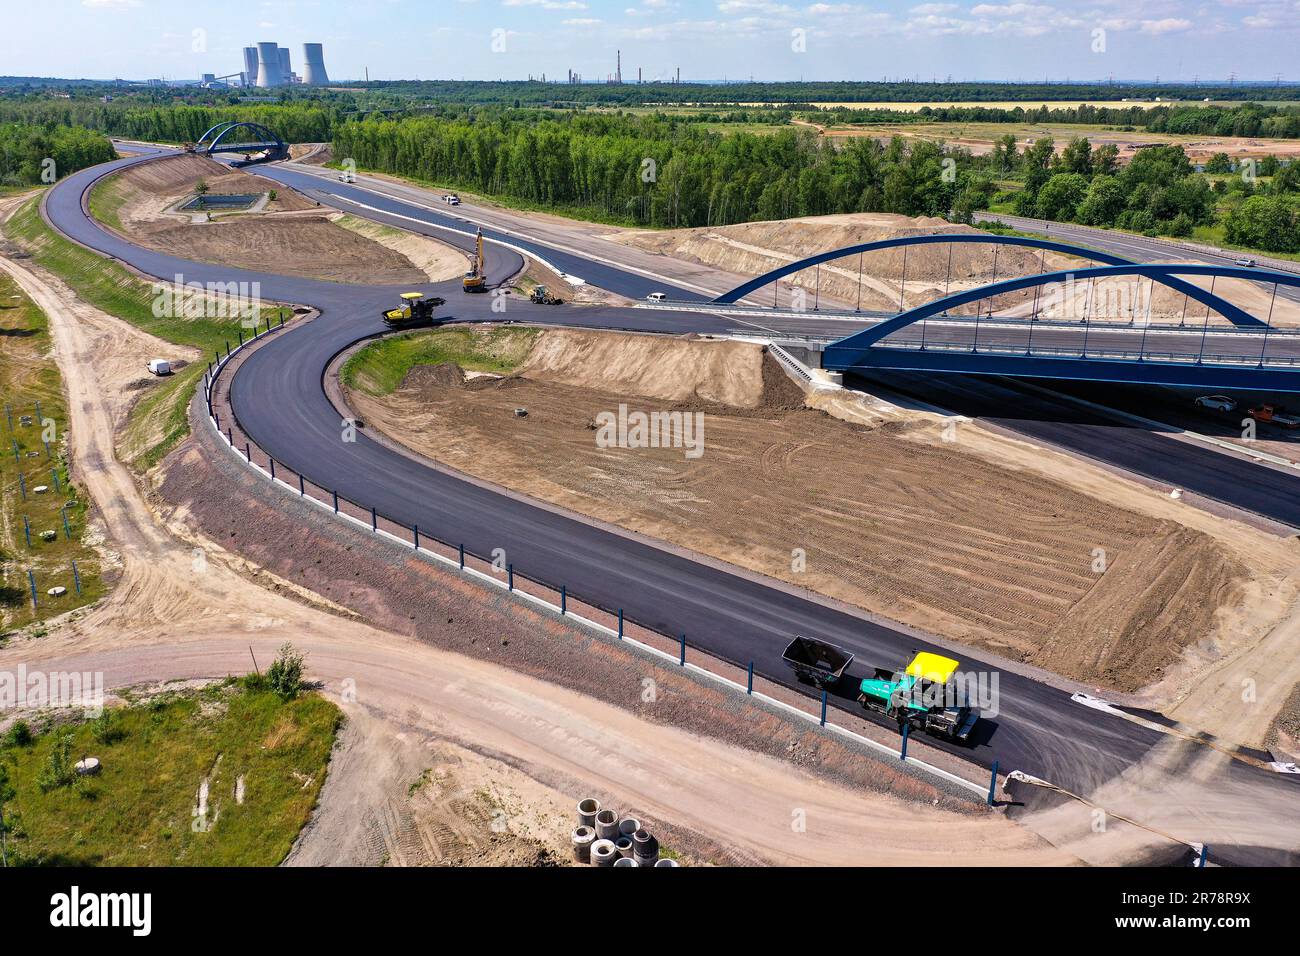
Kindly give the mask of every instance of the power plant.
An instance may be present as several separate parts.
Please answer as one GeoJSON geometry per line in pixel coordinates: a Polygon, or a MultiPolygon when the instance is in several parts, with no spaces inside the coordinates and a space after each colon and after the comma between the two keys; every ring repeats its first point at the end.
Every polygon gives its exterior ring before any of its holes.
{"type": "Polygon", "coordinates": [[[303,43],[304,61],[303,84],[310,86],[320,86],[327,85],[329,81],[324,62],[323,53],[323,45],[319,43],[303,43]]]}
{"type": "Polygon", "coordinates": [[[299,84],[313,86],[322,86],[330,83],[324,62],[323,43],[303,43],[304,72],[301,77],[293,71],[289,48],[280,46],[275,42],[261,42],[255,45],[242,48],[243,60],[242,71],[224,76],[203,73],[202,81],[204,85],[240,85],[247,87],[269,88],[299,84]]]}

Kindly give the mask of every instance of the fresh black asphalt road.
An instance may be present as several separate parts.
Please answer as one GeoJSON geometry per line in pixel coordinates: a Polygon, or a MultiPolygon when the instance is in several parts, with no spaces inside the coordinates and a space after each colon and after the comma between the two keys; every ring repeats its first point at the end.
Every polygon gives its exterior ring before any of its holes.
{"type": "MultiPolygon", "coordinates": [[[[603,530],[461,480],[360,435],[356,442],[344,442],[340,412],[330,404],[323,387],[323,371],[339,352],[360,338],[380,331],[379,309],[393,305],[395,290],[261,274],[181,260],[139,248],[101,229],[83,213],[81,195],[95,179],[127,160],[74,174],[47,194],[46,215],[65,234],[152,275],[201,282],[258,281],[267,299],[311,304],[321,310],[320,317],[277,336],[250,355],[233,379],[232,401],[241,425],[268,453],[317,484],[377,509],[383,514],[486,555],[499,546],[518,570],[610,610],[623,608],[631,619],[670,634],[686,634],[689,644],[740,664],[753,661],[759,674],[794,686],[779,656],[792,634],[809,634],[839,644],[858,655],[849,682],[833,704],[858,712],[848,689],[874,666],[898,666],[916,649],[940,649],[895,629],[825,605],[810,596],[662,550],[652,544],[603,530]]],[[[1070,701],[1066,691],[983,663],[978,656],[959,651],[965,670],[998,672],[1000,713],[982,722],[969,756],[987,767],[997,760],[1002,771],[1021,769],[1082,792],[1134,763],[1161,735],[1070,701]]],[[[710,315],[610,308],[581,310],[582,325],[669,331],[722,331],[733,323],[710,315]]],[[[611,269],[600,276],[586,263],[566,263],[551,250],[540,250],[546,260],[623,294],[637,295],[648,279],[611,269]]],[[[466,296],[450,283],[428,288],[446,296],[453,319],[492,320],[491,296],[466,296]]],[[[495,250],[488,267],[499,279],[518,266],[506,251],[495,250]]],[[[394,214],[419,218],[427,211],[390,200],[394,214]]],[[[367,193],[358,201],[378,206],[367,193]]],[[[546,321],[562,321],[548,309],[546,321]]]]}

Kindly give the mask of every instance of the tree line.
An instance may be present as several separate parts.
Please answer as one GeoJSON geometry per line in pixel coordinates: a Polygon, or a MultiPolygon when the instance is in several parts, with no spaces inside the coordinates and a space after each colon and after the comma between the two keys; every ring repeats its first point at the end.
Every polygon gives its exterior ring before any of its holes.
{"type": "Polygon", "coordinates": [[[52,127],[3,122],[0,126],[0,186],[26,186],[52,182],[80,169],[116,158],[116,152],[107,137],[78,126],[52,127]]]}

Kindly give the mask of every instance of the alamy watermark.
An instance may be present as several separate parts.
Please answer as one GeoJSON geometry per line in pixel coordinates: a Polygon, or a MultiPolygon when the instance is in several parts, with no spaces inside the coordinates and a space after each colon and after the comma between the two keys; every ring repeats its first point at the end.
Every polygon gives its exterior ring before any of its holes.
{"type": "Polygon", "coordinates": [[[50,672],[39,670],[29,670],[25,664],[20,664],[16,671],[0,671],[0,712],[12,709],[71,707],[83,709],[87,718],[96,718],[103,713],[105,696],[103,672],[50,672]]]}
{"type": "Polygon", "coordinates": [[[699,459],[704,451],[704,413],[680,411],[629,411],[627,404],[621,403],[617,412],[603,411],[596,415],[596,443],[598,448],[679,448],[684,449],[684,458],[699,459]]]}
{"type": "Polygon", "coordinates": [[[262,314],[263,304],[260,281],[200,282],[196,281],[186,282],[182,274],[177,273],[172,283],[156,282],[151,285],[153,294],[152,313],[155,318],[239,320],[248,328],[256,327],[262,314]]]}

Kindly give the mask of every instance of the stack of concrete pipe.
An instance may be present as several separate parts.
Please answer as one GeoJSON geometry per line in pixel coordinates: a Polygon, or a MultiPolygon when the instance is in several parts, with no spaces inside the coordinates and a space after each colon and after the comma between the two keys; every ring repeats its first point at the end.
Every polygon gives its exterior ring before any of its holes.
{"type": "Polygon", "coordinates": [[[597,867],[664,866],[674,867],[680,865],[674,860],[660,860],[658,840],[643,828],[640,821],[631,817],[620,819],[614,810],[601,807],[600,802],[593,798],[585,798],[577,804],[578,826],[571,832],[575,861],[597,867]]]}

